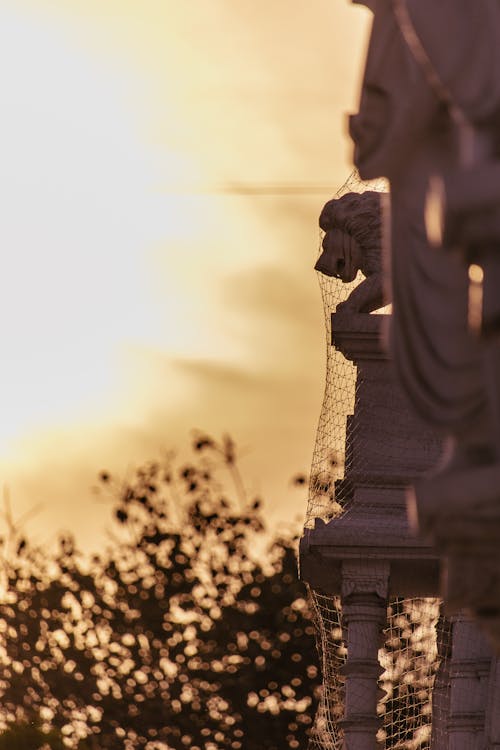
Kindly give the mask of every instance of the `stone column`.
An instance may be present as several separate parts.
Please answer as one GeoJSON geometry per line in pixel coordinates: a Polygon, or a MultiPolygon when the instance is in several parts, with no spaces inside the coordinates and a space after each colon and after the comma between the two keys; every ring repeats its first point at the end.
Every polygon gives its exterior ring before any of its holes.
{"type": "Polygon", "coordinates": [[[449,741],[449,750],[483,750],[485,743],[484,727],[492,657],[491,647],[473,620],[463,614],[453,618],[453,626],[452,655],[450,667],[451,686],[450,701],[450,711],[448,723],[449,741]]]}
{"type": "Polygon", "coordinates": [[[432,730],[430,747],[434,750],[448,750],[448,722],[450,710],[450,687],[451,683],[450,668],[452,649],[452,627],[450,619],[441,614],[436,629],[438,657],[440,661],[435,677],[432,692],[432,730]]]}
{"type": "Polygon", "coordinates": [[[390,567],[387,562],[363,561],[343,561],[342,568],[342,612],[343,624],[346,631],[347,651],[347,660],[344,669],[345,679],[345,709],[344,718],[341,724],[344,732],[344,750],[374,750],[377,746],[376,735],[381,723],[377,713],[377,705],[383,694],[378,685],[378,679],[383,671],[378,660],[381,632],[386,622],[388,584],[390,567]]]}
{"type": "Polygon", "coordinates": [[[486,746],[490,750],[500,750],[500,658],[494,657],[492,661],[489,684],[490,684],[485,726],[486,746]]]}

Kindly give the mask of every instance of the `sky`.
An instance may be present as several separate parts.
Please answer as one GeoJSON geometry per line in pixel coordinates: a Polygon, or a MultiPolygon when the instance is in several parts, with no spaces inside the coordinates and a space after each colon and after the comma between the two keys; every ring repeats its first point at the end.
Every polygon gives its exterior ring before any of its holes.
{"type": "Polygon", "coordinates": [[[341,0],[80,0],[0,0],[0,153],[1,251],[0,338],[3,366],[0,393],[0,482],[17,518],[37,507],[26,529],[42,544],[64,529],[72,531],[85,548],[97,548],[104,540],[110,512],[91,491],[102,468],[123,477],[144,460],[157,459],[168,449],[186,450],[193,428],[217,435],[230,433],[240,448],[246,489],[263,497],[271,524],[295,519],[305,512],[305,494],[290,487],[290,477],[309,468],[324,386],[325,353],[323,315],[314,267],[319,241],[317,218],[324,202],[333,196],[351,172],[351,147],[345,132],[346,113],[355,111],[369,22],[367,10],[341,0]]]}

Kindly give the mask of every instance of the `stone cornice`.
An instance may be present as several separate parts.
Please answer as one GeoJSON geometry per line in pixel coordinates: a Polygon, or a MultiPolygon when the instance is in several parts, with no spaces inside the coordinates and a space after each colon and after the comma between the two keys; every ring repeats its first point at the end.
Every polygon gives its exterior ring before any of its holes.
{"type": "Polygon", "coordinates": [[[355,362],[362,360],[375,360],[388,361],[388,356],[382,344],[383,330],[388,321],[389,316],[381,314],[353,313],[348,312],[333,313],[331,317],[332,343],[348,360],[355,362]]]}

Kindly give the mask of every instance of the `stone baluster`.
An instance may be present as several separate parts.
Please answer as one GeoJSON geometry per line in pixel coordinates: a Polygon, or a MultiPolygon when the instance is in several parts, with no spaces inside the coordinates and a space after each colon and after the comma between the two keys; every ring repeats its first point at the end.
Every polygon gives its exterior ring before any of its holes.
{"type": "Polygon", "coordinates": [[[486,747],[490,750],[500,750],[500,659],[497,655],[492,660],[489,685],[490,685],[486,715],[485,729],[486,739],[486,747]]]}
{"type": "Polygon", "coordinates": [[[430,747],[434,750],[448,750],[448,721],[450,710],[450,701],[451,683],[450,668],[452,649],[452,623],[442,613],[436,626],[437,653],[439,664],[435,677],[432,693],[432,731],[430,747]]]}
{"type": "Polygon", "coordinates": [[[485,744],[484,728],[485,724],[485,711],[488,700],[489,679],[491,670],[492,654],[491,646],[475,622],[464,614],[453,617],[453,628],[452,655],[450,667],[451,686],[450,695],[450,712],[448,721],[449,743],[449,750],[482,750],[485,744]]]}
{"type": "Polygon", "coordinates": [[[378,660],[381,631],[386,622],[389,564],[381,561],[356,561],[343,561],[342,568],[342,614],[347,644],[347,660],[344,669],[345,679],[345,711],[342,723],[345,750],[374,750],[377,746],[376,735],[381,723],[377,713],[377,706],[382,693],[378,685],[378,679],[383,671],[378,660]]]}

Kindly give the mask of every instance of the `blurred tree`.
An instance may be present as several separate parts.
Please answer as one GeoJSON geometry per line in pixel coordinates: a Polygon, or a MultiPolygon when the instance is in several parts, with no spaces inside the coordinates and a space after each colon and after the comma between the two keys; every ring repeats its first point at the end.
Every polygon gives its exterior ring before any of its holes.
{"type": "Polygon", "coordinates": [[[248,499],[237,467],[235,447],[229,436],[218,442],[204,435],[195,436],[193,460],[178,468],[172,456],[138,469],[128,481],[117,483],[104,471],[99,485],[113,501],[113,545],[86,564],[70,538],[62,537],[55,555],[33,547],[15,528],[5,543],[4,568],[6,592],[0,604],[0,650],[4,667],[0,680],[4,725],[12,725],[20,719],[43,723],[43,729],[57,728],[67,747],[112,748],[215,750],[219,748],[278,750],[303,747],[314,715],[320,680],[312,625],[304,586],[297,579],[294,534],[272,538],[265,533],[260,500],[248,499]]]}

